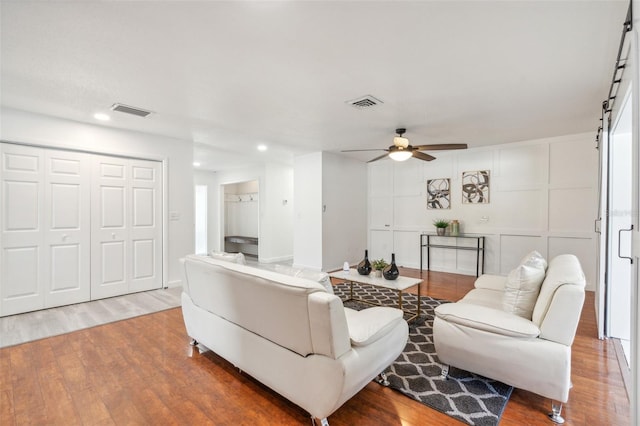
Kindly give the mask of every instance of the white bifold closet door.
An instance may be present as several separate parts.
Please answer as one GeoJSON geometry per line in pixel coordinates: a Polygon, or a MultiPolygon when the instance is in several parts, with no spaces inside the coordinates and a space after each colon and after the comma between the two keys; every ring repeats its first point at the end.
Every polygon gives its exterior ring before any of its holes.
{"type": "Polygon", "coordinates": [[[2,203],[0,243],[0,314],[1,316],[90,300],[90,164],[85,154],[37,148],[3,143],[0,147],[1,160],[0,171],[0,199],[2,203]]]}
{"type": "Polygon", "coordinates": [[[91,289],[92,300],[133,292],[161,288],[162,284],[162,221],[161,166],[158,162],[103,156],[94,156],[92,171],[92,196],[91,289]]]}

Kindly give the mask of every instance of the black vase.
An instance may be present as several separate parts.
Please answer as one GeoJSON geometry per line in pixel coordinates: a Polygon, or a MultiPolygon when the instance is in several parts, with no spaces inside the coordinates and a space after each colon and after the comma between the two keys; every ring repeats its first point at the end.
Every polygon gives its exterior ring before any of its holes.
{"type": "Polygon", "coordinates": [[[395,255],[396,254],[392,253],[391,262],[391,264],[384,268],[383,271],[383,275],[385,279],[390,280],[395,280],[399,275],[399,271],[396,265],[395,260],[395,255]]]}
{"type": "Polygon", "coordinates": [[[363,260],[357,265],[357,270],[360,275],[369,275],[372,269],[371,263],[368,259],[368,250],[365,250],[365,256],[363,260]]]}

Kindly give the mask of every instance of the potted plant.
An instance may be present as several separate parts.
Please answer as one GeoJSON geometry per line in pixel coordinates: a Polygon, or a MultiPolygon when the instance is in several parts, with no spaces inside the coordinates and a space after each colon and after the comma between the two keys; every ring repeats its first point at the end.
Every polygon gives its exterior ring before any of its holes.
{"type": "Polygon", "coordinates": [[[450,223],[448,220],[444,219],[437,219],[433,221],[433,225],[436,227],[436,231],[438,236],[444,236],[445,234],[446,229],[449,225],[450,223]]]}
{"type": "Polygon", "coordinates": [[[382,271],[388,264],[383,258],[376,260],[372,260],[374,261],[370,263],[373,269],[373,273],[372,273],[374,277],[381,277],[382,275],[382,271]]]}

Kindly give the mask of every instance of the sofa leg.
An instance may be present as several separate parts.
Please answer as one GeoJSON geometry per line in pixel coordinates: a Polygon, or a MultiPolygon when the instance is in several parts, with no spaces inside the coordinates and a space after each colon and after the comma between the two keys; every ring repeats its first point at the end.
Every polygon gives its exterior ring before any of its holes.
{"type": "Polygon", "coordinates": [[[389,386],[390,384],[390,383],[387,378],[386,373],[382,372],[376,377],[376,382],[384,386],[389,386]]]}
{"type": "Polygon", "coordinates": [[[446,364],[442,366],[441,374],[441,378],[444,380],[446,380],[448,379],[449,369],[449,365],[446,365],[446,364]]]}
{"type": "Polygon", "coordinates": [[[312,426],[329,426],[329,423],[326,417],[321,419],[318,419],[313,416],[311,416],[312,426]],[[316,421],[319,420],[319,423],[316,421]]]}
{"type": "Polygon", "coordinates": [[[554,423],[559,424],[563,424],[565,421],[563,417],[561,415],[562,407],[562,403],[554,400],[553,402],[552,400],[552,409],[551,413],[548,414],[548,416],[554,423]]]}

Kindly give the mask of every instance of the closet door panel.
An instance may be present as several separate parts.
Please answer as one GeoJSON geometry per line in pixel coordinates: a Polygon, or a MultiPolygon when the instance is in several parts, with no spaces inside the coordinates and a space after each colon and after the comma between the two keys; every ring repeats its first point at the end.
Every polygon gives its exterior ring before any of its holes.
{"type": "Polygon", "coordinates": [[[1,162],[0,169],[0,194],[2,201],[0,248],[0,315],[4,316],[44,308],[45,277],[46,265],[42,251],[44,212],[44,174],[43,170],[44,158],[42,150],[35,148],[3,143],[0,147],[1,162]]]}
{"type": "Polygon", "coordinates": [[[90,176],[91,158],[90,154],[52,150],[45,150],[45,173],[45,203],[46,231],[44,235],[48,262],[47,277],[48,285],[45,300],[46,308],[81,302],[90,300],[90,176]]]}
{"type": "Polygon", "coordinates": [[[97,299],[129,293],[129,264],[128,260],[130,255],[128,222],[128,195],[127,170],[128,160],[119,158],[102,156],[94,156],[92,172],[92,195],[91,208],[93,217],[91,239],[91,299],[97,299]]]}
{"type": "Polygon", "coordinates": [[[161,247],[162,241],[161,166],[159,162],[136,160],[131,160],[130,167],[132,177],[130,182],[131,192],[131,223],[132,271],[130,286],[131,291],[139,291],[162,288],[161,260],[162,252],[161,247]]]}

